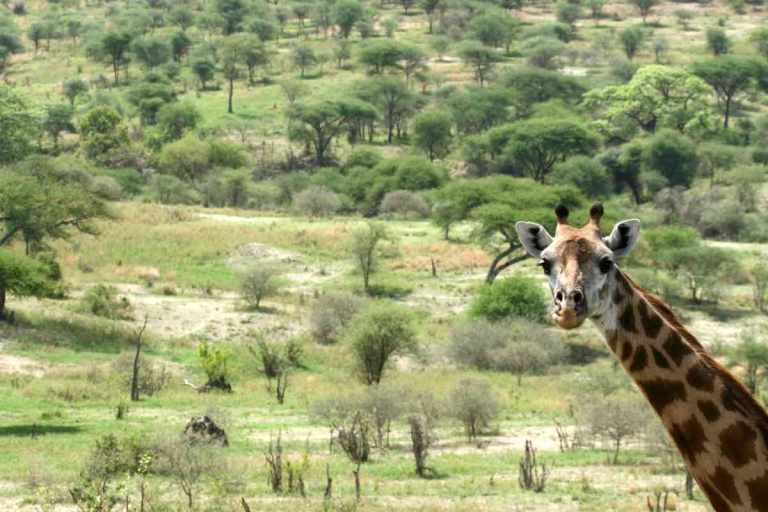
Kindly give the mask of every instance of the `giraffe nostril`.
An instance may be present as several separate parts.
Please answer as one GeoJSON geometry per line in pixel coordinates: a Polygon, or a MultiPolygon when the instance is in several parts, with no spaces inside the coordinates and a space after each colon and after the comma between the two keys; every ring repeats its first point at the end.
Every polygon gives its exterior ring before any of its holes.
{"type": "Polygon", "coordinates": [[[562,291],[557,291],[555,295],[555,301],[559,303],[563,301],[564,297],[564,295],[562,291]]]}
{"type": "Polygon", "coordinates": [[[574,303],[577,305],[583,302],[584,297],[582,293],[583,292],[577,291],[572,292],[571,297],[574,303]]]}

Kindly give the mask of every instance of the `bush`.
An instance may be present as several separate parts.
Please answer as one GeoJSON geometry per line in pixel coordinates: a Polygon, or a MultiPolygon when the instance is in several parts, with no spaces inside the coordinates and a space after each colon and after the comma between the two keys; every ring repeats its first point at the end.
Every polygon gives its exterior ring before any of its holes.
{"type": "Polygon", "coordinates": [[[574,156],[563,162],[556,164],[552,178],[553,182],[559,184],[573,185],[582,191],[589,197],[595,198],[607,196],[612,190],[612,183],[607,171],[596,159],[584,156],[574,156]]]}
{"type": "Polygon", "coordinates": [[[349,169],[355,167],[373,168],[380,163],[383,159],[381,152],[377,149],[363,146],[364,147],[358,147],[353,150],[349,156],[345,164],[345,168],[349,169]]]}
{"type": "Polygon", "coordinates": [[[512,317],[520,317],[535,321],[543,321],[547,312],[547,308],[544,291],[538,282],[534,279],[518,275],[515,275],[505,279],[498,279],[491,284],[487,284],[482,287],[470,305],[470,316],[477,318],[484,318],[492,321],[496,321],[512,317]]]}
{"type": "Polygon", "coordinates": [[[99,284],[89,289],[82,298],[80,304],[81,310],[92,314],[98,316],[114,320],[129,320],[133,318],[133,309],[130,303],[126,297],[118,297],[118,290],[113,286],[99,284]]]}
{"type": "Polygon", "coordinates": [[[294,209],[301,213],[310,217],[325,217],[336,213],[341,207],[341,201],[336,193],[324,187],[314,186],[297,193],[293,197],[293,203],[294,209]]]}
{"type": "Polygon", "coordinates": [[[368,385],[380,383],[386,367],[392,356],[400,355],[417,350],[418,346],[412,317],[409,310],[391,303],[383,302],[368,307],[351,322],[346,336],[350,343],[359,370],[363,379],[368,385]]]}
{"type": "Polygon", "coordinates": [[[657,132],[650,140],[644,150],[644,160],[649,169],[656,171],[666,178],[670,186],[678,186],[689,187],[696,173],[698,162],[696,147],[692,141],[677,131],[665,129],[657,132]]]}
{"type": "Polygon", "coordinates": [[[207,382],[202,390],[219,389],[224,391],[231,392],[232,390],[229,380],[230,376],[229,363],[231,356],[230,352],[226,348],[211,345],[207,342],[202,342],[198,347],[197,353],[199,362],[207,377],[207,382]]]}
{"type": "Polygon", "coordinates": [[[539,372],[564,361],[567,356],[567,349],[559,337],[547,330],[542,330],[541,326],[525,321],[491,323],[485,320],[476,320],[457,325],[451,330],[449,352],[451,359],[461,366],[482,370],[491,370],[515,373],[520,384],[523,374],[539,372]]]}
{"type": "Polygon", "coordinates": [[[617,463],[621,446],[628,439],[642,433],[648,421],[648,407],[637,396],[624,393],[616,393],[605,397],[585,397],[580,401],[581,406],[577,411],[577,419],[582,426],[586,427],[587,431],[594,436],[606,439],[614,446],[613,464],[617,463]]]}
{"type": "MultiPolygon", "coordinates": [[[[148,396],[152,396],[158,393],[164,389],[170,380],[170,373],[166,365],[143,356],[140,359],[138,386],[140,394],[148,396]]],[[[130,353],[124,353],[119,356],[117,360],[113,363],[113,367],[126,391],[130,390],[133,368],[134,354],[130,353]]]]}
{"type": "Polygon", "coordinates": [[[156,174],[152,176],[149,185],[149,194],[152,199],[163,204],[193,204],[200,201],[200,196],[194,188],[175,176],[164,174],[156,174]]]}
{"type": "Polygon", "coordinates": [[[337,342],[343,330],[352,319],[361,309],[363,305],[363,301],[354,295],[344,292],[329,292],[318,299],[312,306],[309,319],[311,336],[319,343],[327,344],[337,342]]]}
{"type": "Polygon", "coordinates": [[[499,405],[494,391],[487,380],[479,379],[464,379],[458,382],[451,393],[449,414],[463,424],[468,440],[471,441],[489,427],[491,422],[496,418],[499,412],[499,405]]]}
{"type": "Polygon", "coordinates": [[[386,194],[383,199],[379,207],[379,211],[382,215],[409,218],[428,218],[431,212],[431,209],[428,203],[418,194],[408,191],[394,191],[386,194]]]}
{"type": "Polygon", "coordinates": [[[274,295],[279,291],[280,287],[279,273],[278,269],[270,265],[260,264],[260,265],[251,267],[240,272],[240,292],[242,297],[249,306],[255,309],[259,309],[263,299],[274,295]]]}

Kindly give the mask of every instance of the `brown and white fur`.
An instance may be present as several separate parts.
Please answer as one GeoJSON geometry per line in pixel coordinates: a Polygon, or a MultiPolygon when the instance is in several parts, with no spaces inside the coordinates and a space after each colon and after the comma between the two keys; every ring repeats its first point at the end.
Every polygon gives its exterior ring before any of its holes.
{"type": "Polygon", "coordinates": [[[568,210],[562,206],[556,209],[558,224],[554,238],[539,224],[519,221],[516,226],[520,240],[530,255],[538,259],[548,277],[553,299],[552,318],[561,328],[574,329],[589,318],[602,332],[609,347],[659,416],[693,476],[717,512],[768,512],[768,414],[743,385],[711,357],[693,335],[682,326],[664,302],[638,286],[617,267],[616,259],[629,253],[639,237],[639,221],[635,219],[617,223],[609,236],[602,237],[600,229],[601,204],[591,208],[589,223],[580,229],[567,224],[568,210]]]}

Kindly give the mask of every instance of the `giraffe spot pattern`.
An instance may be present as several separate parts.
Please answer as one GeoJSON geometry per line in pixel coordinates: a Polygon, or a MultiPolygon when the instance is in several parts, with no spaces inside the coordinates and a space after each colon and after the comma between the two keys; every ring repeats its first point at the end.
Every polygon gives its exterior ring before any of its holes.
{"type": "Polygon", "coordinates": [[[709,400],[700,400],[697,404],[699,409],[702,413],[707,421],[711,422],[715,422],[720,418],[721,414],[719,409],[717,405],[713,402],[709,400]]]}
{"type": "Polygon", "coordinates": [[[711,370],[711,369],[700,363],[697,363],[689,369],[686,375],[686,381],[694,388],[708,392],[714,392],[715,376],[711,370]]]}
{"type": "Polygon", "coordinates": [[[699,482],[700,486],[709,500],[716,512],[732,512],[732,508],[730,505],[713,486],[706,482],[699,482]]]}
{"type": "Polygon", "coordinates": [[[670,434],[682,455],[690,462],[695,463],[697,457],[704,449],[704,444],[707,439],[706,435],[702,426],[695,416],[691,416],[690,418],[681,424],[674,424],[670,430],[670,434]]]}
{"type": "Polygon", "coordinates": [[[630,372],[636,373],[643,370],[647,365],[648,360],[646,348],[642,346],[638,346],[636,350],[630,366],[630,372]]]}
{"type": "Polygon", "coordinates": [[[729,459],[736,468],[742,467],[750,462],[757,460],[756,446],[757,434],[746,422],[740,420],[721,432],[719,438],[722,449],[723,455],[729,459]]]}
{"type": "Polygon", "coordinates": [[[721,466],[718,466],[712,475],[711,479],[711,483],[722,495],[726,500],[735,505],[742,505],[742,501],[735,483],[734,478],[730,472],[721,466]]]}
{"type": "Polygon", "coordinates": [[[638,311],[642,325],[646,335],[650,338],[655,339],[658,335],[663,325],[663,322],[660,316],[649,310],[648,306],[642,299],[638,304],[638,311]]]}
{"type": "Polygon", "coordinates": [[[684,358],[693,352],[691,348],[686,345],[682,340],[680,336],[677,332],[671,331],[662,346],[664,350],[670,357],[677,366],[681,365],[684,358]]]}
{"type": "Polygon", "coordinates": [[[621,359],[624,361],[628,360],[632,355],[633,351],[633,347],[631,343],[632,342],[626,341],[622,344],[622,348],[621,359]]]}
{"type": "Polygon", "coordinates": [[[684,401],[687,397],[686,388],[682,382],[663,379],[656,379],[652,380],[639,380],[638,384],[644,392],[651,405],[660,417],[665,408],[677,400],[684,401]]]}
{"type": "Polygon", "coordinates": [[[612,330],[606,333],[606,337],[607,343],[612,352],[616,353],[618,344],[618,331],[612,330]]]}
{"type": "Polygon", "coordinates": [[[654,347],[651,348],[656,367],[668,369],[671,368],[670,364],[666,357],[658,350],[654,347]]]}
{"type": "Polygon", "coordinates": [[[750,496],[752,508],[757,512],[768,512],[768,472],[765,472],[761,477],[746,482],[746,486],[750,496]]]}
{"type": "Polygon", "coordinates": [[[637,333],[634,309],[630,303],[624,310],[622,314],[619,319],[620,324],[625,331],[630,332],[637,333]]]}

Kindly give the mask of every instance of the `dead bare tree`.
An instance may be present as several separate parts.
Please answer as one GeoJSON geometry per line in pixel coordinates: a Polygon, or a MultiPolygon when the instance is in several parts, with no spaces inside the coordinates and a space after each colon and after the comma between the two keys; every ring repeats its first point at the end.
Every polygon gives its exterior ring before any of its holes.
{"type": "Polygon", "coordinates": [[[283,451],[281,443],[281,434],[279,432],[275,443],[271,438],[265,458],[268,468],[268,482],[273,492],[279,494],[283,492],[283,451]]]}
{"type": "Polygon", "coordinates": [[[136,344],[136,349],[132,367],[131,390],[130,394],[131,396],[131,401],[137,401],[140,399],[139,394],[139,375],[141,351],[143,343],[143,335],[146,329],[148,321],[148,315],[145,315],[143,325],[137,332],[135,346],[136,344]]]}
{"type": "Polygon", "coordinates": [[[543,492],[545,488],[546,482],[549,472],[545,464],[537,462],[536,451],[531,440],[526,440],[525,445],[525,452],[519,463],[519,484],[522,489],[529,490],[536,492],[543,492]]]}

